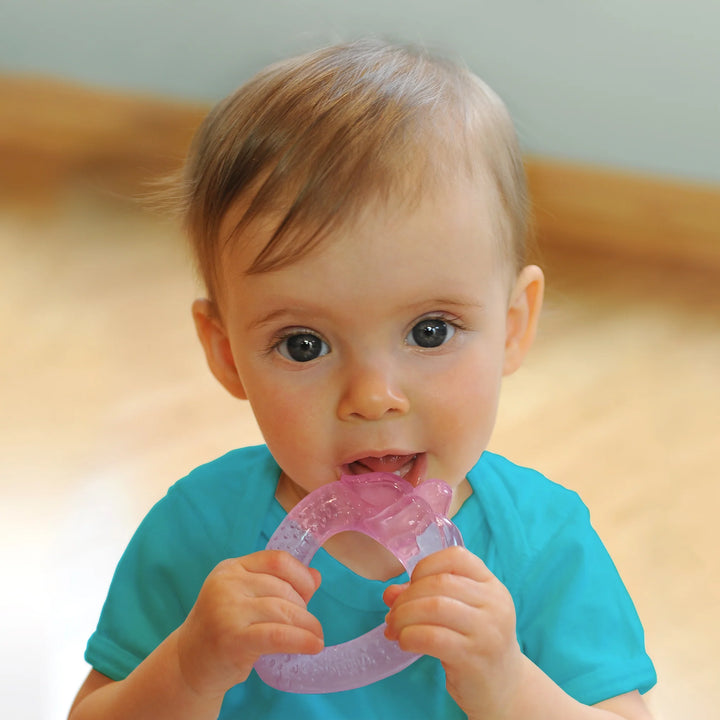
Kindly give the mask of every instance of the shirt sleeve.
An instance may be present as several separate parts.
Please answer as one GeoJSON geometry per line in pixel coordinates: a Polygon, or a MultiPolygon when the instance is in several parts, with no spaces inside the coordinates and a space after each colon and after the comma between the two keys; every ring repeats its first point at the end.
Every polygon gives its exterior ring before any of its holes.
{"type": "Polygon", "coordinates": [[[521,602],[516,602],[518,633],[524,653],[572,697],[588,705],[634,690],[645,692],[656,683],[655,669],[645,650],[643,629],[634,606],[613,562],[591,524],[588,510],[574,493],[564,491],[552,510],[551,531],[536,545],[529,539],[529,557],[523,573],[516,580],[522,584],[521,602]]]}
{"type": "Polygon", "coordinates": [[[152,508],[135,533],[117,566],[96,630],[90,638],[84,657],[95,669],[115,680],[123,679],[184,621],[192,606],[207,575],[222,557],[215,549],[213,529],[176,485],[152,508]]]}

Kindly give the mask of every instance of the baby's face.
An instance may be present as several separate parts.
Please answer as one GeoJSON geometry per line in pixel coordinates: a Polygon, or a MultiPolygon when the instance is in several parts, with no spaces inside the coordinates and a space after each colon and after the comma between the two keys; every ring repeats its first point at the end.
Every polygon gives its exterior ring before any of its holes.
{"type": "MultiPolygon", "coordinates": [[[[244,272],[266,238],[227,251],[221,260],[220,272],[223,321],[235,367],[269,448],[299,496],[349,473],[387,471],[399,474],[415,485],[427,478],[441,478],[461,495],[465,476],[487,445],[494,423],[504,365],[511,275],[500,252],[493,207],[485,206],[476,186],[462,185],[440,197],[428,198],[411,211],[397,206],[368,208],[352,227],[339,230],[302,259],[267,273],[248,275],[244,272]]],[[[232,226],[232,214],[223,227],[232,226]]]]}

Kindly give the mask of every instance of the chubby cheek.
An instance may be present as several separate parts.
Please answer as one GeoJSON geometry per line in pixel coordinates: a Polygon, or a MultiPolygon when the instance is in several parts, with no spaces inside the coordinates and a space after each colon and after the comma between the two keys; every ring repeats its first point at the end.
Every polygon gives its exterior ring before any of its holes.
{"type": "Polygon", "coordinates": [[[437,435],[445,449],[445,455],[463,477],[475,463],[487,446],[493,429],[497,412],[502,372],[501,367],[496,363],[486,363],[480,358],[467,367],[457,369],[453,379],[449,379],[445,382],[443,391],[438,397],[430,414],[435,418],[434,424],[437,435]]]}
{"type": "Polygon", "coordinates": [[[324,456],[323,450],[330,435],[327,425],[327,409],[323,409],[322,393],[317,386],[304,392],[295,387],[291,389],[281,383],[271,382],[252,386],[254,391],[248,394],[248,398],[263,436],[271,452],[280,466],[296,481],[308,470],[314,478],[313,465],[317,466],[324,456]]]}

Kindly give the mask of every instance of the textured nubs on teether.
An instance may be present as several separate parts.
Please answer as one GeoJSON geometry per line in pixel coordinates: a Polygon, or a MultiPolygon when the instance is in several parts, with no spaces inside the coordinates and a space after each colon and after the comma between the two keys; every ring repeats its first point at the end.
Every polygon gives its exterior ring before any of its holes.
{"type": "Polygon", "coordinates": [[[302,562],[308,565],[317,548],[312,535],[305,526],[291,519],[286,522],[281,524],[273,536],[273,549],[289,551],[302,562]]]}
{"type": "Polygon", "coordinates": [[[380,626],[352,641],[324,648],[320,655],[276,655],[264,656],[262,666],[255,666],[264,682],[280,690],[303,693],[334,692],[360,687],[381,680],[403,669],[416,660],[418,656],[401,650],[397,644],[388,642],[384,636],[384,627],[380,626]]]}

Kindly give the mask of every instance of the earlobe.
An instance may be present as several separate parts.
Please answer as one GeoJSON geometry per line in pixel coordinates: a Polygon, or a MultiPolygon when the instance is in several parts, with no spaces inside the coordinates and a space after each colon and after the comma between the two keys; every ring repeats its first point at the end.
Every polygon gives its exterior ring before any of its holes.
{"type": "Polygon", "coordinates": [[[240,399],[247,399],[245,391],[237,370],[227,335],[214,305],[209,299],[197,299],[192,306],[192,313],[198,337],[203,348],[209,368],[218,381],[234,396],[240,399]]]}
{"type": "Polygon", "coordinates": [[[507,317],[507,325],[503,374],[509,375],[519,368],[534,340],[536,332],[543,299],[544,287],[544,276],[542,271],[538,266],[530,265],[524,268],[518,276],[510,300],[507,317]]]}

